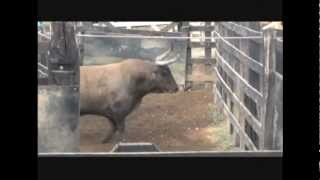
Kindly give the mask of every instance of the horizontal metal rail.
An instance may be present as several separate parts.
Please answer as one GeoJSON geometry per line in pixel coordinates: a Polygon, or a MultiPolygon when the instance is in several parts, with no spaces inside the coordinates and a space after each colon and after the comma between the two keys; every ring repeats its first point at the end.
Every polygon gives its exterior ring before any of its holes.
{"type": "Polygon", "coordinates": [[[235,116],[233,114],[230,110],[228,106],[223,100],[222,96],[217,89],[217,87],[215,87],[217,91],[216,90],[217,94],[217,95],[219,98],[224,107],[223,107],[226,111],[229,117],[230,117],[230,122],[237,128],[235,128],[238,133],[240,133],[243,138],[245,138],[245,144],[249,145],[254,151],[257,151],[257,148],[246,133],[244,132],[235,116]]]}
{"type": "Polygon", "coordinates": [[[263,39],[263,37],[261,36],[257,36],[239,37],[215,37],[211,36],[203,37],[204,36],[197,37],[191,36],[193,37],[187,36],[155,36],[137,35],[124,35],[106,34],[81,34],[79,33],[75,36],[80,37],[85,37],[104,38],[124,38],[143,39],[180,39],[184,40],[193,39],[204,39],[208,40],[221,39],[221,38],[226,39],[263,39]]]}
{"type": "Polygon", "coordinates": [[[44,72],[39,69],[38,68],[38,72],[41,72],[39,73],[45,76],[48,76],[48,74],[44,72]]]}
{"type": "Polygon", "coordinates": [[[247,92],[249,96],[257,101],[258,101],[259,104],[262,103],[262,99],[263,97],[262,93],[257,90],[248,83],[247,80],[242,77],[238,72],[233,69],[219,53],[220,52],[216,51],[216,56],[219,58],[216,58],[216,59],[218,63],[221,62],[220,64],[223,69],[236,81],[238,80],[234,78],[238,78],[242,84],[238,85],[243,89],[247,89],[247,92]],[[242,85],[245,85],[246,88],[242,88],[245,87],[242,85]]]}
{"type": "Polygon", "coordinates": [[[38,62],[38,66],[42,67],[43,69],[48,70],[48,67],[43,65],[44,64],[42,64],[38,62]]]}
{"type": "MultiPolygon", "coordinates": [[[[263,33],[261,32],[256,31],[246,27],[230,22],[222,22],[217,24],[219,25],[217,26],[222,26],[227,29],[236,33],[236,36],[244,37],[251,36],[263,36],[263,33]]],[[[260,39],[251,39],[255,42],[258,43],[263,44],[262,38],[260,39]]]]}
{"type": "Polygon", "coordinates": [[[40,32],[38,32],[38,36],[39,35],[49,40],[52,38],[48,35],[44,34],[40,32]]]}
{"type": "Polygon", "coordinates": [[[262,66],[263,68],[263,64],[258,62],[258,61],[252,58],[236,47],[228,41],[224,40],[226,39],[222,37],[219,33],[215,31],[214,34],[216,34],[225,44],[229,46],[235,50],[244,57],[250,61],[254,64],[259,65],[257,66],[262,66]]]}
{"type": "Polygon", "coordinates": [[[218,78],[222,85],[223,85],[224,89],[226,89],[228,94],[233,100],[233,102],[235,102],[239,105],[241,113],[243,110],[246,114],[248,122],[253,128],[255,131],[260,132],[262,131],[262,125],[253,115],[242,102],[232,91],[225,81],[223,79],[219,73],[216,67],[215,66],[215,70],[218,78]]]}
{"type": "MultiPolygon", "coordinates": [[[[240,62],[238,63],[246,63],[249,67],[251,69],[254,71],[260,73],[258,74],[263,74],[264,72],[264,68],[261,64],[254,61],[248,60],[247,58],[243,58],[243,55],[234,49],[230,47],[223,43],[218,43],[220,44],[216,44],[216,49],[213,50],[215,51],[219,51],[221,55],[223,51],[231,55],[237,60],[240,62]]],[[[234,59],[231,60],[234,61],[234,59]]]]}
{"type": "Polygon", "coordinates": [[[254,30],[250,28],[236,23],[232,22],[227,22],[229,23],[242,28],[247,30],[248,31],[258,34],[262,34],[262,32],[254,30]]]}

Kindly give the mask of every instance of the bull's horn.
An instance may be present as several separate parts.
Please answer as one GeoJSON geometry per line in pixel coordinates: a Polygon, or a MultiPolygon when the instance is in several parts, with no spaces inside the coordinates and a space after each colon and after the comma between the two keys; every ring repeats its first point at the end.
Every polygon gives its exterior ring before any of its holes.
{"type": "Polygon", "coordinates": [[[165,61],[163,61],[161,60],[165,58],[163,57],[165,57],[170,53],[171,49],[168,49],[167,51],[160,55],[161,56],[156,57],[155,62],[157,65],[168,65],[174,62],[178,59],[180,55],[179,54],[172,58],[165,61]]]}
{"type": "Polygon", "coordinates": [[[156,61],[157,66],[158,65],[163,65],[161,66],[166,65],[167,65],[171,64],[175,62],[180,58],[180,54],[177,54],[176,56],[172,58],[165,61],[156,61]]]}
{"type": "Polygon", "coordinates": [[[168,49],[167,51],[155,58],[156,62],[161,60],[162,59],[170,53],[171,49],[168,49]]]}

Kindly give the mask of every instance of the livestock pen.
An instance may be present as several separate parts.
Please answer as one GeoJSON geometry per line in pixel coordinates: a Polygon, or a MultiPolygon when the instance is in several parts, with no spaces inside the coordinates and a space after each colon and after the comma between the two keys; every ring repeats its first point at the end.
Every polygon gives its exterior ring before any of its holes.
{"type": "Polygon", "coordinates": [[[217,64],[215,69],[218,79],[216,86],[216,102],[222,104],[224,110],[230,121],[230,131],[234,138],[234,144],[242,149],[248,150],[269,149],[279,150],[282,149],[282,127],[283,115],[282,104],[283,82],[282,69],[283,62],[282,31],[277,31],[273,29],[268,29],[261,32],[261,27],[259,23],[253,22],[221,22],[215,24],[216,45],[217,45],[216,56],[217,64]],[[226,40],[223,36],[236,36],[241,38],[232,40],[226,40]],[[258,38],[246,39],[240,39],[243,37],[251,37],[259,36],[258,38]]]}
{"type": "MultiPolygon", "coordinates": [[[[263,30],[252,27],[253,22],[177,22],[148,26],[131,27],[127,29],[115,26],[113,22],[81,22],[73,25],[77,47],[73,50],[78,53],[78,63],[82,66],[109,64],[119,62],[127,58],[138,58],[148,61],[152,61],[163,52],[170,49],[170,56],[180,55],[177,62],[169,66],[177,83],[180,87],[180,92],[172,94],[150,94],[145,97],[139,107],[127,117],[127,130],[124,142],[150,142],[158,146],[161,151],[242,151],[246,150],[255,151],[267,149],[280,150],[282,146],[282,101],[281,97],[282,75],[278,75],[282,68],[282,42],[274,34],[275,30],[263,30]],[[259,63],[252,63],[248,57],[255,56],[258,48],[260,59],[259,63]],[[238,40],[238,47],[231,44],[238,40]],[[253,111],[254,103],[258,104],[257,108],[253,111]],[[252,41],[257,44],[249,46],[252,41]],[[262,97],[255,97],[256,93],[262,97]],[[195,38],[196,33],[201,34],[195,38]],[[231,112],[236,111],[236,116],[231,112]],[[259,137],[258,144],[255,140],[259,137]],[[249,34],[255,31],[259,33],[249,34]],[[271,93],[275,96],[267,96],[271,93]],[[238,64],[233,62],[238,60],[238,64]]],[[[93,115],[89,115],[80,117],[76,115],[71,118],[75,118],[78,124],[76,132],[78,140],[75,140],[80,152],[110,152],[115,144],[113,143],[102,144],[101,139],[110,132],[112,127],[105,118],[93,115]]],[[[39,77],[39,79],[48,79],[48,85],[58,83],[57,78],[64,78],[63,83],[57,86],[79,87],[76,80],[70,80],[70,75],[77,79],[77,62],[73,61],[61,61],[62,57],[58,58],[51,57],[55,51],[49,49],[58,45],[47,41],[42,49],[39,58],[38,70],[47,74],[47,78],[39,77]]],[[[73,104],[77,107],[76,99],[78,95],[78,91],[73,91],[74,96],[73,104]]],[[[69,114],[76,114],[79,111],[71,110],[69,114]]],[[[59,31],[53,28],[53,34],[59,31]]],[[[67,113],[58,109],[59,113],[67,113]]],[[[44,88],[43,83],[40,88],[44,88]]]]}

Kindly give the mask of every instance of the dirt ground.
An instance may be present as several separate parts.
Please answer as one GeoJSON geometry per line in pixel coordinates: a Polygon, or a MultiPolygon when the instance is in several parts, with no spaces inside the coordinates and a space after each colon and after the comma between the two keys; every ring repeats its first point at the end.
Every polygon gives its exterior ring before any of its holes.
{"type": "MultiPolygon", "coordinates": [[[[182,151],[203,150],[226,151],[231,150],[231,139],[228,131],[229,129],[226,121],[221,120],[217,122],[212,112],[214,109],[212,92],[203,90],[198,91],[180,92],[173,94],[152,94],[145,96],[139,108],[127,117],[125,142],[151,142],[157,145],[161,151],[182,151]]],[[[91,115],[80,117],[80,148],[82,152],[109,152],[115,144],[110,143],[106,144],[101,143],[102,139],[110,132],[111,128],[109,121],[105,118],[91,115]]]]}

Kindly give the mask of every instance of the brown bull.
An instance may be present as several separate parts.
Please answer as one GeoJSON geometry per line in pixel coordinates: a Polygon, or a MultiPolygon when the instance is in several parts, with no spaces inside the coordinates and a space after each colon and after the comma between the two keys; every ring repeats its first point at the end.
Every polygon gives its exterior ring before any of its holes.
{"type": "Polygon", "coordinates": [[[172,75],[170,70],[166,64],[170,63],[169,61],[165,62],[158,62],[157,64],[137,59],[130,59],[118,63],[106,65],[92,66],[86,66],[80,67],[80,115],[91,114],[104,116],[109,119],[113,126],[113,131],[111,135],[106,137],[102,142],[105,143],[112,139],[116,139],[117,141],[121,141],[123,137],[125,129],[125,119],[140,103],[145,95],[151,93],[178,92],[178,87],[172,75]]]}

